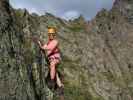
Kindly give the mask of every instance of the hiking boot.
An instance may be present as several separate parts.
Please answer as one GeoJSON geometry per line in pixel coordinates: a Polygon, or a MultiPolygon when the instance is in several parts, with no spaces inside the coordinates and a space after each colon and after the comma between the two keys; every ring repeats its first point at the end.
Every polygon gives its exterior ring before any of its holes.
{"type": "Polygon", "coordinates": [[[64,100],[64,87],[62,85],[60,88],[59,86],[59,90],[58,93],[59,91],[59,96],[60,100],[64,100]]]}
{"type": "Polygon", "coordinates": [[[60,97],[60,100],[64,100],[64,95],[60,95],[59,99],[60,97]]]}
{"type": "Polygon", "coordinates": [[[58,88],[58,95],[60,96],[64,96],[64,87],[62,86],[58,88]]]}

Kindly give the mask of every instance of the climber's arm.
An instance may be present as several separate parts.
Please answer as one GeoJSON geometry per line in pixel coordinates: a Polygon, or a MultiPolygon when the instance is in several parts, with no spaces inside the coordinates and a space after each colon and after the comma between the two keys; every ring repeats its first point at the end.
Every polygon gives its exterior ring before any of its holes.
{"type": "Polygon", "coordinates": [[[47,48],[47,45],[45,44],[42,45],[40,41],[38,41],[39,47],[44,50],[48,49],[47,48]]]}
{"type": "Polygon", "coordinates": [[[47,50],[47,44],[44,44],[42,47],[42,49],[47,50]]]}

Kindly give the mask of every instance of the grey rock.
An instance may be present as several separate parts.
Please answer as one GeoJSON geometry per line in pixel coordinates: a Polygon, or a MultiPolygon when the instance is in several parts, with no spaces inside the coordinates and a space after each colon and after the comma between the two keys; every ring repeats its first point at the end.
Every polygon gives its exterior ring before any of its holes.
{"type": "Polygon", "coordinates": [[[47,39],[47,26],[52,25],[56,26],[58,30],[57,37],[60,42],[60,48],[63,54],[63,60],[61,64],[62,69],[64,76],[64,83],[65,87],[64,90],[65,100],[132,100],[133,96],[133,76],[132,78],[133,70],[133,45],[132,47],[133,39],[133,31],[132,18],[133,4],[132,0],[116,0],[112,9],[108,11],[104,9],[97,14],[93,20],[88,22],[81,16],[75,20],[67,21],[54,16],[48,13],[45,15],[39,16],[35,14],[29,14],[26,9],[23,10],[19,9],[17,10],[10,7],[9,2],[5,0],[1,0],[0,3],[0,100],[53,100],[51,99],[58,100],[58,96],[55,95],[48,87],[45,81],[45,77],[47,77],[48,72],[48,68],[45,57],[40,51],[37,45],[30,38],[36,36],[46,43],[47,39]]]}

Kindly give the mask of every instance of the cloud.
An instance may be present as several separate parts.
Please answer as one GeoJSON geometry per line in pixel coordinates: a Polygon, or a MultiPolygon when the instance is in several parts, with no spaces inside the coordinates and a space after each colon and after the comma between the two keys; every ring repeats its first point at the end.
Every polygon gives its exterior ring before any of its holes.
{"type": "Polygon", "coordinates": [[[105,8],[109,10],[112,6],[113,2],[113,0],[20,0],[22,1],[18,0],[10,0],[11,3],[13,7],[18,8],[26,8],[31,12],[36,12],[40,14],[45,14],[45,12],[48,12],[53,14],[59,17],[61,17],[67,19],[73,18],[79,16],[81,14],[87,19],[93,18],[96,14],[97,12],[103,8],[105,8]]]}
{"type": "Polygon", "coordinates": [[[76,11],[68,11],[64,13],[64,15],[63,13],[61,17],[68,20],[71,19],[73,19],[79,17],[80,13],[76,11]]]}

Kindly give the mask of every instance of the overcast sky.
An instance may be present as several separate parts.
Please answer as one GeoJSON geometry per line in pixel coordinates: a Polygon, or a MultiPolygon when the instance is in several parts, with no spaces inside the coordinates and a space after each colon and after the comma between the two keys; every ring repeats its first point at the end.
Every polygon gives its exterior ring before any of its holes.
{"type": "Polygon", "coordinates": [[[80,14],[84,16],[87,20],[89,20],[95,16],[97,12],[103,8],[105,8],[109,10],[110,9],[111,9],[113,2],[113,0],[10,0],[11,5],[15,8],[25,8],[30,12],[35,12],[41,15],[41,14],[45,14],[45,12],[48,12],[53,14],[53,15],[67,19],[72,19],[79,16],[80,14]]]}

